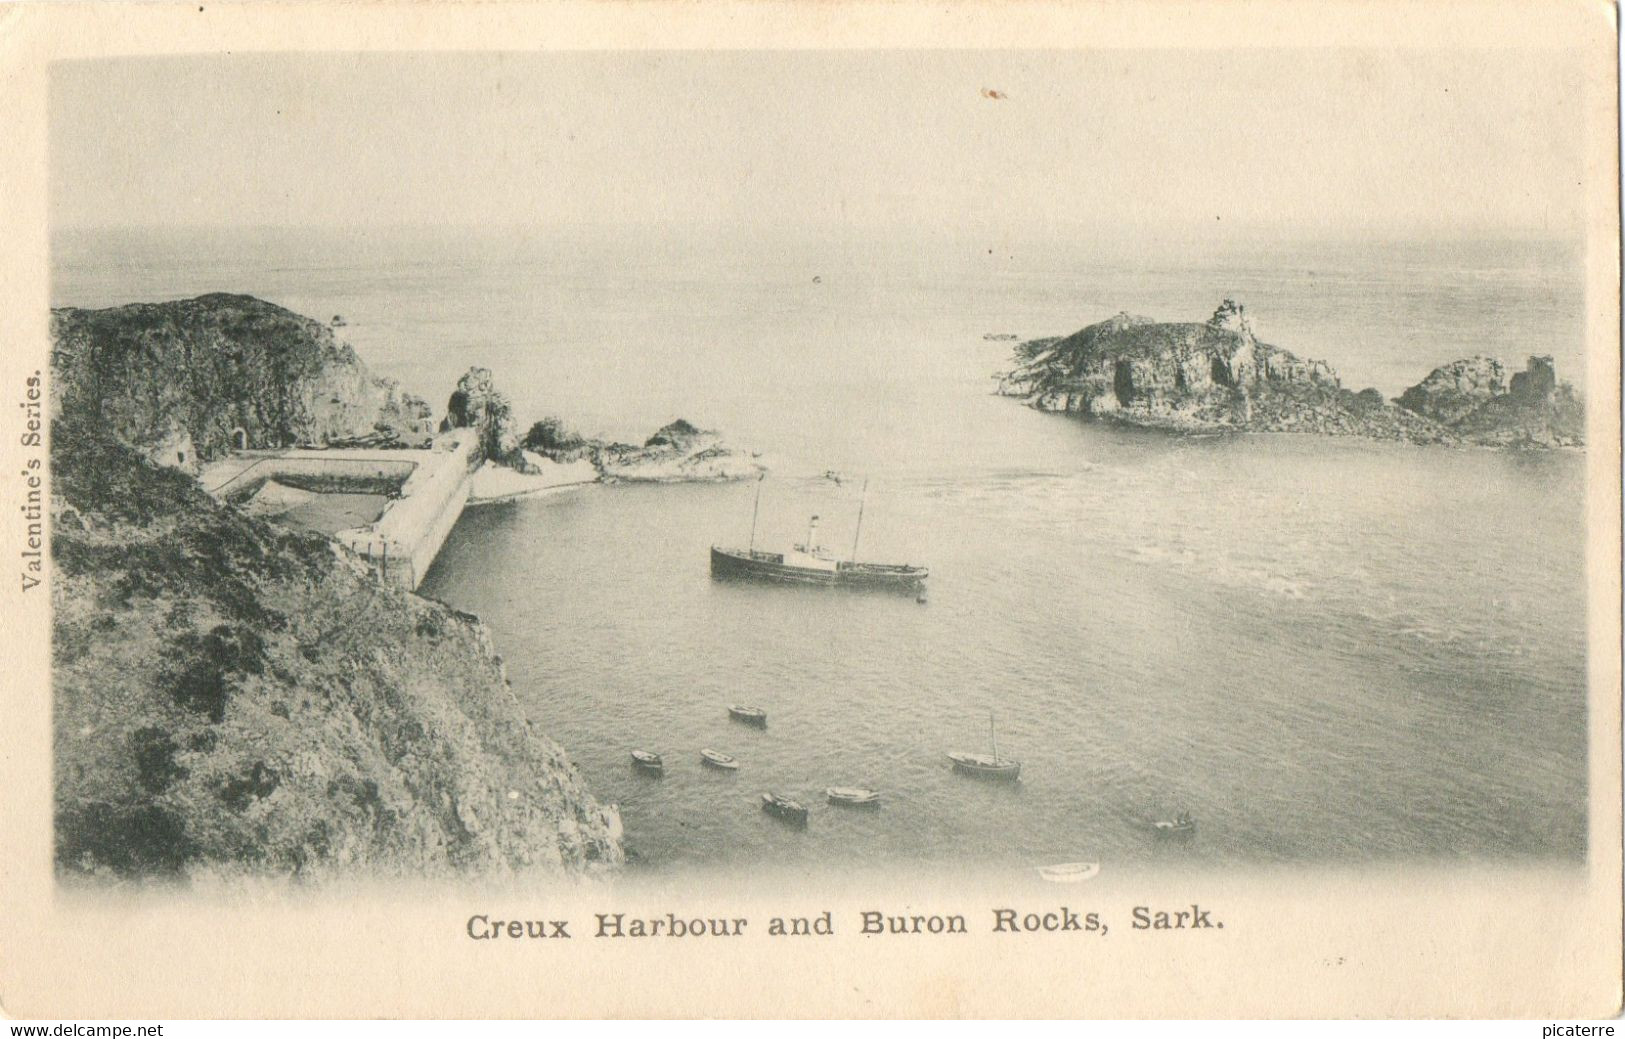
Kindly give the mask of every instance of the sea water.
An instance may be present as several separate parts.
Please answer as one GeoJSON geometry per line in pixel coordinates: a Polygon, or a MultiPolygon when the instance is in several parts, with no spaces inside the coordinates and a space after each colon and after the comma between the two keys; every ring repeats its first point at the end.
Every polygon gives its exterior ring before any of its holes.
{"type": "Polygon", "coordinates": [[[621,805],[630,847],[645,868],[1143,860],[1171,857],[1202,863],[1582,860],[1586,851],[1584,456],[1575,452],[1497,452],[1291,435],[1177,437],[1038,413],[989,393],[1011,345],[986,336],[1063,334],[1123,309],[1165,320],[1203,320],[1225,295],[1244,302],[1262,339],[1331,363],[1349,386],[1395,394],[1439,364],[1471,354],[1556,356],[1560,376],[1580,382],[1583,325],[1576,250],[1552,243],[1282,243],[1206,249],[1084,241],[1015,246],[952,241],[742,240],[576,232],[80,232],[57,240],[55,305],[102,306],[223,291],[247,292],[325,320],[338,313],[363,360],[438,407],[470,364],[489,367],[526,420],[556,414],[586,432],[633,440],[680,416],[763,453],[774,472],[763,484],[593,486],[465,512],[421,591],[484,617],[534,724],[565,746],[598,797],[621,805]],[[798,541],[814,513],[832,550],[931,567],[926,599],[712,582],[707,547],[748,542],[759,488],[758,548],[798,541]],[[1022,761],[1020,784],[989,784],[952,773],[943,754],[989,749],[991,714],[1000,753],[1022,761]],[[822,800],[830,785],[873,786],[885,799],[879,812],[840,811],[822,800]],[[802,831],[758,810],[766,789],[802,799],[814,812],[802,831]],[[1158,844],[1150,825],[1185,810],[1199,821],[1189,845],[1158,844]],[[728,720],[734,701],[766,709],[765,731],[728,720]],[[634,747],[665,755],[662,779],[631,769],[634,747]],[[736,775],[703,768],[703,746],[739,757],[736,775]]]}

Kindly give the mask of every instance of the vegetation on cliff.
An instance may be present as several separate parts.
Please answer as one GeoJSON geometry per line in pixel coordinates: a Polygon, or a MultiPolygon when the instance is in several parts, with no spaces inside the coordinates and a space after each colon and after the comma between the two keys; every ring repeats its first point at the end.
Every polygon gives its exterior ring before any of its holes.
{"type": "Polygon", "coordinates": [[[478,619],[389,585],[332,541],[258,520],[207,495],[169,453],[177,427],[203,452],[225,449],[231,429],[252,421],[252,435],[332,443],[359,429],[374,430],[404,399],[311,322],[248,297],[216,296],[174,304],[57,312],[51,461],[54,757],[57,867],[64,875],[114,877],[404,875],[578,870],[613,866],[622,860],[618,815],[595,804],[560,748],[531,728],[478,619]]]}
{"type": "Polygon", "coordinates": [[[230,450],[238,430],[250,447],[354,441],[416,441],[428,432],[429,408],[421,399],[403,394],[393,382],[374,376],[326,325],[248,295],[212,294],[193,299],[92,310],[64,308],[52,312],[53,411],[86,416],[166,464],[189,467],[230,450]]]}
{"type": "Polygon", "coordinates": [[[538,453],[556,462],[565,463],[590,458],[597,452],[608,446],[604,441],[589,439],[567,427],[563,420],[556,416],[548,416],[534,423],[523,438],[522,445],[524,449],[538,453]]]}
{"type": "Polygon", "coordinates": [[[1438,443],[1557,446],[1583,442],[1583,413],[1572,387],[1557,384],[1549,358],[1531,358],[1530,371],[1513,377],[1511,386],[1469,370],[1469,361],[1442,368],[1394,402],[1374,388],[1350,391],[1325,361],[1307,360],[1256,338],[1242,306],[1226,299],[1206,323],[1162,323],[1124,313],[1064,337],[1031,340],[1016,347],[1017,368],[999,376],[999,393],[1021,397],[1036,408],[1174,430],[1297,431],[1438,443]]]}

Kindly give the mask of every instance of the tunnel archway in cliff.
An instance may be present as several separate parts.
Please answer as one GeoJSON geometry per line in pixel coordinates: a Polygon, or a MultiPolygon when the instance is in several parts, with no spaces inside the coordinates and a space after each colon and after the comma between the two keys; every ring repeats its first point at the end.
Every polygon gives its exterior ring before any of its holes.
{"type": "Polygon", "coordinates": [[[1114,391],[1120,405],[1126,407],[1131,403],[1134,393],[1134,380],[1131,362],[1125,360],[1120,360],[1115,364],[1114,375],[1114,391]]]}

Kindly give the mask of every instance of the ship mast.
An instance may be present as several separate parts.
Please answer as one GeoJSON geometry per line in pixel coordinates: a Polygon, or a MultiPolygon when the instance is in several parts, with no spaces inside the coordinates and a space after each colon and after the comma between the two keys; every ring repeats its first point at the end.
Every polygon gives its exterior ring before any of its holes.
{"type": "Polygon", "coordinates": [[[764,471],[758,479],[758,486],[756,490],[755,501],[753,508],[753,515],[751,532],[749,553],[752,558],[754,557],[754,545],[757,529],[757,521],[759,513],[760,495],[762,482],[765,480],[766,472],[764,471]]]}
{"type": "Polygon", "coordinates": [[[992,750],[992,756],[995,766],[998,762],[998,758],[996,741],[996,731],[994,725],[994,714],[990,709],[990,738],[992,750]]]}
{"type": "Polygon", "coordinates": [[[868,479],[865,478],[862,493],[860,496],[860,505],[855,532],[851,556],[851,561],[855,563],[857,553],[865,502],[868,479]]]}

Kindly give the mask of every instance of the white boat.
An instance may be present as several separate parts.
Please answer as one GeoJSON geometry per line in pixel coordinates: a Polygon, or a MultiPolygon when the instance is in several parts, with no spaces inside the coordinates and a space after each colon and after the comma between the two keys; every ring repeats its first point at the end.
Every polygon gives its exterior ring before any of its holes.
{"type": "Polygon", "coordinates": [[[663,773],[663,761],[660,754],[639,749],[631,750],[631,756],[634,766],[641,770],[652,773],[663,773]]]}
{"type": "Polygon", "coordinates": [[[1169,839],[1183,841],[1189,840],[1195,834],[1196,824],[1192,816],[1187,812],[1181,812],[1172,820],[1157,820],[1152,825],[1152,834],[1158,839],[1169,839]]]}
{"type": "Polygon", "coordinates": [[[878,808],[880,804],[880,792],[871,789],[854,787],[833,787],[825,789],[827,800],[834,805],[850,807],[871,807],[878,808]]]}
{"type": "Polygon", "coordinates": [[[1044,880],[1057,883],[1077,883],[1091,879],[1100,872],[1100,864],[1092,862],[1075,862],[1038,867],[1037,871],[1044,880]]]}

